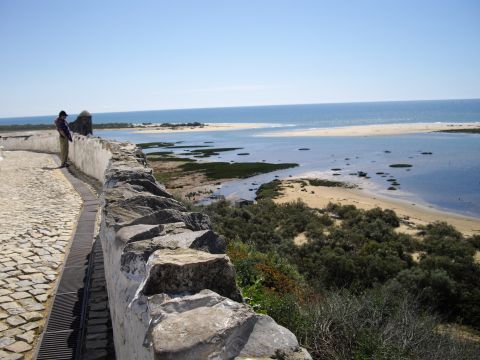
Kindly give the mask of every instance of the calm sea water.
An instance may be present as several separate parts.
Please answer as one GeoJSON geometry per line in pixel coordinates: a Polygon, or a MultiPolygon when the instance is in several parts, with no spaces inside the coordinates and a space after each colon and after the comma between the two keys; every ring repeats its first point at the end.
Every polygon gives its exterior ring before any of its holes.
{"type": "MultiPolygon", "coordinates": [[[[444,210],[480,217],[480,135],[439,133],[375,137],[256,137],[266,131],[289,129],[374,124],[432,122],[480,122],[480,100],[452,100],[448,101],[420,101],[276,106],[156,111],[93,114],[94,122],[103,123],[119,122],[144,123],[178,123],[198,121],[204,123],[262,123],[277,128],[212,132],[157,134],[139,134],[132,131],[96,131],[98,136],[137,143],[155,141],[182,141],[184,145],[202,145],[206,142],[215,147],[239,147],[243,150],[222,153],[218,156],[207,158],[206,161],[236,161],[296,162],[299,167],[226,183],[215,194],[229,197],[252,199],[258,186],[277,177],[284,178],[313,172],[319,177],[353,182],[378,194],[423,204],[444,210]],[[391,183],[386,180],[396,178],[399,184],[397,192],[387,190],[391,183]],[[371,178],[365,180],[351,174],[364,170],[371,178]],[[411,168],[390,168],[393,163],[411,163],[411,168]],[[244,157],[237,154],[246,152],[250,154],[244,157]],[[310,148],[301,152],[300,148],[310,148]],[[427,155],[421,152],[433,153],[427,155]]],[[[28,118],[0,119],[0,124],[51,123],[54,116],[28,118]]]]}
{"type": "MultiPolygon", "coordinates": [[[[175,123],[193,122],[212,123],[232,122],[237,123],[248,123],[253,122],[279,124],[289,124],[297,126],[312,127],[342,126],[381,123],[443,122],[469,122],[480,121],[480,98],[471,100],[422,101],[378,102],[329,104],[266,106],[199,109],[148,111],[111,113],[93,113],[94,122],[101,123],[162,123],[166,122],[175,123]]],[[[13,124],[51,124],[56,115],[46,116],[10,118],[0,118],[0,125],[13,124]]],[[[71,114],[69,121],[75,120],[75,114],[71,114]]]]}

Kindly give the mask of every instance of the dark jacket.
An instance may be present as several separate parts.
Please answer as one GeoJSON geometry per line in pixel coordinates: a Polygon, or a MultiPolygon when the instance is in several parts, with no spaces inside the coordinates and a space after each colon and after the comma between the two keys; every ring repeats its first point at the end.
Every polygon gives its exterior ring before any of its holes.
{"type": "Polygon", "coordinates": [[[64,133],[65,135],[69,141],[72,141],[72,137],[71,132],[68,126],[68,122],[64,119],[62,119],[59,117],[55,120],[55,124],[57,128],[57,131],[61,134],[59,135],[63,136],[64,133]]]}

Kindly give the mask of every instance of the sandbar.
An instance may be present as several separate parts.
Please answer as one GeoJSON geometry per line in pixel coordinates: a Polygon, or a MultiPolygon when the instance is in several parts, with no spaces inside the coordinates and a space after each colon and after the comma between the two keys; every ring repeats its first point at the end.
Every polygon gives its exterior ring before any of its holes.
{"type": "Polygon", "coordinates": [[[476,234],[480,234],[480,218],[475,218],[438,210],[419,204],[414,204],[404,201],[377,196],[357,188],[352,189],[339,187],[332,187],[314,186],[306,185],[303,190],[298,180],[282,180],[282,195],[273,200],[277,203],[281,203],[292,202],[300,199],[308,206],[314,208],[325,208],[330,202],[345,205],[353,205],[359,208],[367,210],[376,207],[393,210],[402,221],[399,231],[415,235],[417,226],[424,225],[437,221],[445,221],[467,236],[476,234]]]}
{"type": "Polygon", "coordinates": [[[265,133],[256,135],[266,137],[288,137],[295,136],[308,137],[346,136],[350,137],[355,136],[384,136],[433,132],[446,130],[471,129],[480,128],[480,122],[472,122],[470,123],[419,123],[397,124],[360,125],[356,126],[304,129],[300,130],[278,131],[265,133]]]}
{"type": "MultiPolygon", "coordinates": [[[[223,131],[242,130],[262,128],[271,127],[271,124],[253,123],[207,123],[200,126],[177,126],[169,127],[155,126],[144,128],[134,128],[136,133],[144,133],[148,134],[157,133],[164,133],[187,132],[195,132],[218,131],[223,131]]],[[[119,130],[125,130],[124,128],[119,130]]]]}

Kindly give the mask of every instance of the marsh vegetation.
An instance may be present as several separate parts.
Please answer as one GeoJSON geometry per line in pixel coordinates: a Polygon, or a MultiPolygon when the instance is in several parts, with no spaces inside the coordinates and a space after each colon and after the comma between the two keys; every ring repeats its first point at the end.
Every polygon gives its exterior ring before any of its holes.
{"type": "Polygon", "coordinates": [[[465,237],[446,223],[439,222],[424,226],[414,237],[395,231],[401,222],[393,211],[376,208],[366,211],[354,207],[331,204],[324,209],[313,209],[300,202],[278,205],[267,199],[255,204],[238,207],[224,202],[215,203],[205,208],[212,220],[215,230],[228,240],[228,254],[236,267],[238,284],[247,300],[258,312],[269,314],[281,324],[292,330],[316,359],[475,359],[480,355],[478,330],[480,330],[480,268],[474,257],[480,246],[480,236],[465,237]],[[459,331],[441,331],[443,323],[449,324],[449,329],[467,328],[469,336],[461,336],[459,331]],[[301,233],[307,240],[299,246],[294,240],[301,233]]]}

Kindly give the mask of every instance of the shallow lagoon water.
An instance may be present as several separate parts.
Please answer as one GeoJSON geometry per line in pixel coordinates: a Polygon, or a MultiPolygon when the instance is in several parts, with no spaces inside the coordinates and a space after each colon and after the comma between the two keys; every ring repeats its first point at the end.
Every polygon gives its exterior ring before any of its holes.
{"type": "MultiPolygon", "coordinates": [[[[183,141],[182,145],[210,145],[214,147],[242,147],[242,150],[227,152],[200,160],[247,162],[245,161],[290,162],[299,163],[299,167],[228,182],[222,185],[216,194],[253,200],[257,186],[276,177],[285,178],[313,172],[322,177],[357,183],[362,187],[377,194],[425,204],[441,209],[480,217],[480,134],[435,133],[395,136],[371,137],[258,137],[254,135],[274,131],[274,128],[244,130],[155,134],[148,134],[125,130],[95,131],[98,136],[137,143],[159,141],[183,141]],[[388,191],[388,177],[382,177],[375,172],[388,172],[401,184],[396,191],[388,191]],[[367,172],[371,178],[366,179],[348,175],[358,171],[367,172]],[[390,168],[389,164],[404,163],[412,164],[412,168],[390,168]],[[245,152],[251,153],[245,157],[236,154],[245,152]],[[432,152],[432,155],[422,155],[421,152],[432,152]],[[300,152],[299,148],[310,148],[300,152]],[[343,169],[334,172],[333,168],[343,169]],[[333,173],[341,174],[333,177],[333,173]]],[[[465,100],[384,102],[267,106],[203,109],[171,110],[92,114],[95,123],[147,123],[181,123],[190,122],[213,123],[261,123],[277,126],[279,130],[374,124],[434,122],[480,122],[480,99],[465,100]]],[[[0,125],[53,123],[53,116],[42,116],[7,119],[0,119],[0,125]]],[[[175,153],[188,153],[187,149],[176,149],[175,153]]],[[[146,152],[161,151],[160,149],[146,149],[146,152]]]]}
{"type": "MultiPolygon", "coordinates": [[[[254,199],[257,186],[277,178],[287,178],[313,172],[319,173],[322,177],[359,184],[363,188],[382,195],[428,205],[440,209],[480,217],[480,135],[439,133],[375,137],[254,137],[266,129],[247,130],[152,134],[143,134],[130,131],[97,131],[98,135],[123,141],[142,142],[161,141],[182,142],[181,145],[209,145],[213,147],[241,147],[241,150],[229,151],[202,160],[208,161],[245,162],[264,161],[273,163],[296,162],[299,167],[278,171],[249,178],[230,181],[224,184],[214,194],[234,198],[254,199]],[[386,189],[391,185],[386,179],[394,177],[400,184],[395,192],[386,189]],[[390,168],[390,164],[403,163],[412,164],[411,168],[390,168]],[[367,172],[370,179],[360,178],[349,174],[360,171],[367,172]],[[387,177],[375,174],[378,172],[389,173],[387,177]],[[250,153],[242,157],[237,153],[250,153]],[[338,167],[341,171],[331,171],[338,167]],[[430,151],[431,155],[421,154],[430,151]],[[309,147],[307,151],[298,150],[309,147]]],[[[175,149],[176,153],[186,153],[187,149],[175,149]]],[[[147,149],[146,152],[158,151],[162,149],[147,149]]]]}

